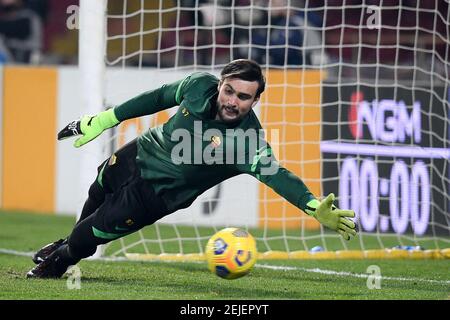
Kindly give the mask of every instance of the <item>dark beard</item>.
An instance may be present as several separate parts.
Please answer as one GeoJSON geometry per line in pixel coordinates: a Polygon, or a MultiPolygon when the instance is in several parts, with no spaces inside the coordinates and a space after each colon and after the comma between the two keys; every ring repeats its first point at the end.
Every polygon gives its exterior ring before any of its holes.
{"type": "Polygon", "coordinates": [[[224,120],[221,115],[222,115],[222,112],[225,111],[225,106],[220,106],[217,102],[216,106],[217,110],[216,114],[217,114],[219,119],[224,123],[229,124],[236,124],[240,122],[241,120],[241,118],[239,117],[239,113],[236,113],[238,116],[236,119],[232,120],[224,120]]]}

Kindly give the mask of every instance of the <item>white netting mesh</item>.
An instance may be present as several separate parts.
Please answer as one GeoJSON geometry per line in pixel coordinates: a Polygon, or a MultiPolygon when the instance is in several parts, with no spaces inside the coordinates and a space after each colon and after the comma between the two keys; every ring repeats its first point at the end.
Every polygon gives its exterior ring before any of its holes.
{"type": "MultiPolygon", "coordinates": [[[[372,249],[405,245],[440,248],[449,246],[450,206],[450,168],[449,85],[450,11],[448,1],[353,0],[315,1],[276,0],[266,1],[251,0],[205,1],[198,0],[173,1],[113,0],[108,3],[106,46],[107,66],[120,67],[120,71],[109,71],[108,81],[119,83],[107,92],[107,103],[116,104],[138,93],[181,78],[193,71],[201,69],[217,74],[224,65],[235,58],[250,58],[260,63],[265,71],[269,85],[257,110],[265,128],[280,130],[279,158],[281,163],[300,176],[319,197],[333,191],[338,196],[337,205],[357,211],[360,230],[359,239],[346,243],[333,234],[326,231],[265,188],[245,179],[212,191],[186,214],[177,216],[123,240],[108,253],[119,254],[125,252],[166,253],[202,252],[205,241],[218,228],[226,224],[238,224],[234,218],[227,219],[227,213],[233,216],[242,203],[242,211],[254,211],[254,216],[246,217],[247,212],[238,213],[240,224],[250,228],[259,240],[260,250],[308,250],[317,245],[332,250],[355,248],[372,249]],[[229,193],[237,185],[244,185],[244,189],[229,193]],[[214,218],[214,210],[219,210],[222,217],[214,218]],[[233,203],[238,206],[223,207],[224,202],[233,203]],[[247,202],[255,202],[255,206],[248,209],[247,202]]],[[[115,141],[123,134],[130,136],[168,118],[169,114],[148,117],[116,132],[115,141]]]]}

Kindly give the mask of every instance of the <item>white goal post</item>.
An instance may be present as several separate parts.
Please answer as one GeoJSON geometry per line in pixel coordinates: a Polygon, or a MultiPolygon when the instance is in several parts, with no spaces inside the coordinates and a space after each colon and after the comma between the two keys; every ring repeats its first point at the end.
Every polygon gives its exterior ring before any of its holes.
{"type": "MultiPolygon", "coordinates": [[[[205,243],[214,232],[227,225],[248,228],[258,241],[258,248],[268,258],[343,258],[387,257],[440,258],[449,254],[450,240],[450,11],[447,1],[417,2],[412,6],[396,1],[380,1],[378,5],[366,5],[364,1],[352,3],[303,0],[212,0],[208,1],[80,0],[79,60],[82,77],[83,113],[93,113],[118,104],[142,92],[179,79],[194,71],[204,70],[217,75],[225,64],[236,58],[249,58],[261,63],[267,79],[267,89],[255,110],[265,128],[278,130],[280,142],[277,147],[280,163],[298,175],[319,198],[333,191],[337,195],[336,206],[356,210],[359,236],[347,243],[249,176],[239,176],[209,190],[190,207],[165,218],[137,233],[109,245],[103,254],[110,257],[123,256],[168,259],[202,258],[205,243]]],[[[175,112],[174,108],[154,115],[127,121],[84,149],[82,189],[86,191],[96,172],[96,167],[110,152],[149,127],[163,123],[175,112]]]]}
{"type": "MultiPolygon", "coordinates": [[[[86,0],[80,0],[79,17],[79,66],[81,78],[81,92],[80,92],[82,104],[80,114],[96,114],[104,109],[105,102],[105,65],[104,61],[105,51],[106,19],[106,10],[107,0],[101,0],[92,1],[86,0]]],[[[86,196],[98,165],[103,161],[104,155],[105,137],[101,136],[85,146],[81,157],[80,172],[80,194],[86,196]]],[[[79,219],[85,199],[81,199],[77,202],[81,205],[77,209],[77,220],[79,219]]],[[[103,255],[103,247],[99,247],[94,256],[97,257],[103,255]]]]}

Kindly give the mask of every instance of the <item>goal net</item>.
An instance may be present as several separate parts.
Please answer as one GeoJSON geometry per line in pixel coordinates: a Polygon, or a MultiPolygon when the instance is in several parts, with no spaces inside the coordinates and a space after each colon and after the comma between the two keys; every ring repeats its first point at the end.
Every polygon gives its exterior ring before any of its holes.
{"type": "MultiPolygon", "coordinates": [[[[236,58],[251,58],[262,65],[267,81],[267,88],[255,110],[268,134],[279,162],[301,178],[319,199],[332,191],[337,195],[336,206],[355,209],[360,234],[349,243],[325,229],[251,176],[238,176],[207,191],[189,208],[181,210],[134,234],[111,243],[104,252],[108,256],[138,256],[180,258],[201,258],[207,240],[215,231],[228,226],[240,226],[250,231],[257,239],[259,251],[269,258],[304,257],[338,257],[371,257],[370,253],[381,255],[438,257],[440,250],[450,247],[450,171],[449,80],[450,12],[448,1],[405,1],[391,0],[368,1],[222,0],[191,0],[165,1],[116,0],[107,2],[105,45],[106,79],[105,106],[114,106],[138,94],[184,77],[194,71],[207,71],[217,75],[225,64],[236,58]]],[[[148,128],[163,123],[175,112],[176,108],[153,115],[124,122],[113,131],[106,149],[108,153],[132,139],[148,128]]]]}

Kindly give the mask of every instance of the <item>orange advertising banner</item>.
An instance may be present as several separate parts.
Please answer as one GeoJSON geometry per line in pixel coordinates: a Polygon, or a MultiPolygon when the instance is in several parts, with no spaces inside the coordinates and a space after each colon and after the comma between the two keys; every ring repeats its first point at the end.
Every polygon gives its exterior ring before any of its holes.
{"type": "MultiPolygon", "coordinates": [[[[321,155],[320,151],[321,117],[321,82],[323,75],[321,71],[283,70],[268,70],[266,74],[266,90],[262,96],[260,119],[263,126],[268,132],[267,138],[273,149],[275,154],[281,165],[285,167],[299,177],[308,187],[315,196],[319,197],[321,193],[321,155]],[[279,145],[271,140],[271,134],[272,130],[278,130],[279,145]]],[[[259,226],[270,228],[298,228],[315,229],[319,228],[319,223],[285,200],[271,189],[261,183],[259,195],[259,226]]]]}
{"type": "Polygon", "coordinates": [[[19,209],[50,213],[54,212],[55,200],[55,159],[57,88],[57,68],[4,67],[3,109],[3,155],[2,208],[7,209],[19,209]]]}

